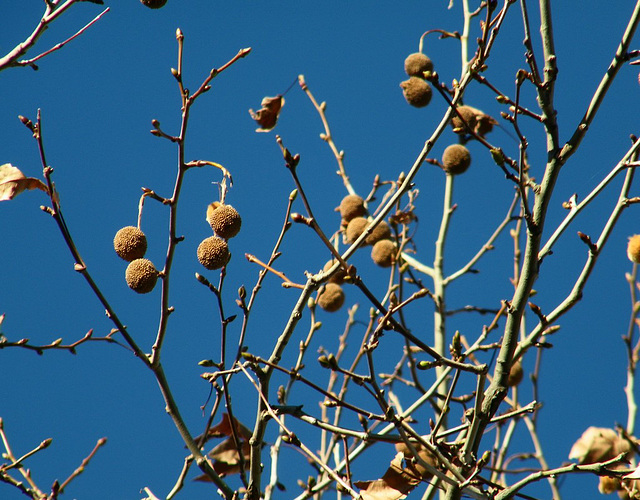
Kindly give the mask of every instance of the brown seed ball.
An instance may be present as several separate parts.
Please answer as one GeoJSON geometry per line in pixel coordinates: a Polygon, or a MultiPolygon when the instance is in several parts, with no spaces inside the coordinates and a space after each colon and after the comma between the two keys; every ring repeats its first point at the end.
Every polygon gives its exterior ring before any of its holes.
{"type": "Polygon", "coordinates": [[[366,245],[373,245],[382,240],[391,238],[391,231],[390,227],[387,222],[383,220],[377,225],[369,236],[365,240],[366,245]]]}
{"type": "Polygon", "coordinates": [[[407,102],[414,107],[424,107],[428,105],[432,96],[432,91],[430,86],[427,82],[420,78],[411,76],[408,80],[401,82],[400,86],[403,90],[403,94],[407,102]]]}
{"type": "Polygon", "coordinates": [[[629,239],[627,250],[627,255],[630,260],[635,263],[640,263],[640,235],[633,235],[629,239]]]}
{"type": "Polygon", "coordinates": [[[216,236],[211,236],[202,241],[198,247],[197,252],[197,256],[200,263],[206,268],[210,270],[216,270],[226,265],[229,261],[231,256],[229,250],[227,242],[223,239],[216,236]]]}
{"type": "Polygon", "coordinates": [[[237,235],[241,228],[242,220],[236,209],[229,205],[223,205],[218,202],[214,202],[207,207],[207,221],[213,229],[214,233],[222,238],[227,239],[231,238],[237,235]]]}
{"type": "Polygon", "coordinates": [[[517,360],[512,366],[509,373],[507,381],[507,386],[512,387],[519,385],[523,378],[523,373],[524,375],[522,364],[520,360],[517,360]]]}
{"type": "Polygon", "coordinates": [[[156,284],[158,277],[158,272],[151,261],[143,258],[132,260],[126,269],[125,278],[128,286],[137,293],[144,294],[151,292],[156,284]]]}
{"type": "MultiPolygon", "coordinates": [[[[459,106],[457,109],[460,114],[471,130],[475,129],[477,118],[477,113],[475,109],[471,107],[467,106],[459,106]]],[[[467,128],[466,128],[463,122],[458,115],[454,113],[451,122],[454,132],[461,134],[469,133],[467,128]]]]}
{"type": "Polygon", "coordinates": [[[433,69],[433,63],[429,57],[421,53],[412,53],[405,59],[404,66],[405,71],[409,76],[413,76],[421,78],[424,78],[424,72],[429,71],[430,73],[433,69]]]}
{"type": "MultiPolygon", "coordinates": [[[[343,268],[341,268],[327,281],[331,283],[342,284],[346,275],[346,274],[343,268]]],[[[336,264],[337,261],[333,260],[329,260],[323,267],[323,271],[327,271],[336,264]]]]}
{"type": "Polygon", "coordinates": [[[363,198],[354,194],[345,196],[342,200],[339,207],[339,211],[343,220],[348,222],[356,217],[360,217],[366,215],[366,210],[363,198]]]}
{"type": "Polygon", "coordinates": [[[145,254],[147,249],[147,242],[145,234],[139,229],[133,226],[126,226],[117,231],[113,241],[114,248],[117,254],[123,259],[130,262],[136,259],[142,258],[145,254]]]}
{"type": "Polygon", "coordinates": [[[454,144],[447,147],[444,152],[442,158],[442,164],[445,171],[446,172],[451,175],[456,175],[464,173],[469,167],[471,163],[471,154],[465,146],[458,144],[454,144]]]}
{"type": "Polygon", "coordinates": [[[340,309],[344,303],[345,296],[341,286],[335,283],[327,283],[322,291],[318,296],[317,303],[321,308],[328,312],[334,312],[340,309]]]}
{"type": "Polygon", "coordinates": [[[384,239],[375,243],[372,249],[371,256],[372,260],[378,265],[382,267],[390,267],[395,260],[397,251],[396,245],[390,240],[384,239]]]}
{"type": "Polygon", "coordinates": [[[151,8],[152,9],[158,9],[162,7],[166,4],[167,0],[141,0],[141,3],[147,7],[151,8]]]}
{"type": "Polygon", "coordinates": [[[357,238],[363,233],[367,226],[368,222],[366,218],[362,217],[356,217],[349,222],[345,231],[346,238],[346,242],[350,244],[356,241],[357,238]]]}

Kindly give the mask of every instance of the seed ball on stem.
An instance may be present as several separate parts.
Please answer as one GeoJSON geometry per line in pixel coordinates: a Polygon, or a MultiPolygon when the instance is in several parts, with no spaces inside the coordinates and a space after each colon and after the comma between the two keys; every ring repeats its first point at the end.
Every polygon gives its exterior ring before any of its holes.
{"type": "Polygon", "coordinates": [[[395,261],[397,250],[396,246],[390,239],[384,239],[375,243],[372,249],[371,256],[373,261],[379,266],[386,268],[391,266],[395,261]]]}
{"type": "Polygon", "coordinates": [[[523,373],[524,375],[522,364],[520,359],[512,365],[509,373],[507,382],[507,386],[512,387],[519,385],[523,378],[523,373]]]}
{"type": "MultiPolygon", "coordinates": [[[[342,284],[346,275],[346,274],[343,268],[341,268],[327,281],[331,283],[342,284]]],[[[337,261],[333,260],[329,260],[323,267],[323,271],[327,271],[336,264],[337,261]]]]}
{"type": "Polygon", "coordinates": [[[432,91],[430,86],[427,82],[420,78],[412,76],[407,80],[400,83],[400,86],[403,90],[403,94],[407,102],[414,107],[424,107],[428,105],[432,96],[432,91]]]}
{"type": "Polygon", "coordinates": [[[145,255],[147,248],[147,242],[145,234],[138,228],[133,226],[126,226],[117,231],[113,241],[114,249],[119,256],[123,259],[130,262],[136,259],[141,258],[145,255]]]}
{"type": "Polygon", "coordinates": [[[206,219],[216,235],[220,236],[221,238],[228,239],[237,235],[241,228],[242,220],[236,209],[230,205],[223,205],[218,202],[214,202],[208,206],[206,219]]]}
{"type": "Polygon", "coordinates": [[[367,245],[374,245],[379,241],[385,239],[389,239],[391,236],[391,231],[390,227],[387,222],[383,220],[375,227],[370,235],[364,240],[367,245]]]}
{"type": "Polygon", "coordinates": [[[455,112],[451,120],[451,124],[453,128],[453,131],[459,134],[464,134],[468,133],[468,129],[465,126],[465,122],[473,132],[474,128],[475,130],[477,119],[477,113],[475,109],[471,107],[465,105],[457,107],[457,110],[460,114],[464,120],[464,121],[458,116],[455,112]]]}
{"type": "Polygon", "coordinates": [[[128,286],[137,293],[144,294],[151,292],[155,286],[158,278],[158,272],[153,264],[150,260],[141,258],[131,261],[126,270],[125,277],[128,286]]]}
{"type": "Polygon", "coordinates": [[[433,63],[429,57],[424,54],[418,52],[410,54],[405,60],[404,65],[404,69],[408,76],[412,76],[422,78],[424,78],[424,72],[429,71],[429,72],[433,71],[433,63]]]}
{"type": "Polygon", "coordinates": [[[327,283],[324,288],[320,293],[317,300],[317,304],[324,310],[328,312],[334,312],[340,309],[344,303],[345,299],[345,296],[341,286],[335,283],[327,283]]]}
{"type": "Polygon", "coordinates": [[[231,256],[226,240],[216,236],[211,236],[202,241],[198,247],[197,252],[197,256],[199,261],[206,269],[215,270],[225,266],[229,261],[231,256]]]}
{"type": "Polygon", "coordinates": [[[356,217],[349,222],[345,231],[346,238],[346,242],[350,244],[355,242],[359,236],[363,233],[367,226],[368,222],[366,218],[362,217],[356,217]]]}
{"type": "Polygon", "coordinates": [[[352,194],[353,195],[348,195],[343,198],[340,204],[339,209],[342,218],[345,222],[349,222],[356,217],[360,217],[366,215],[366,210],[363,198],[358,195],[352,194]]]}
{"type": "Polygon", "coordinates": [[[447,147],[444,152],[442,158],[442,164],[445,172],[451,175],[458,175],[464,173],[469,167],[471,163],[471,154],[465,146],[458,144],[454,144],[447,147]]]}

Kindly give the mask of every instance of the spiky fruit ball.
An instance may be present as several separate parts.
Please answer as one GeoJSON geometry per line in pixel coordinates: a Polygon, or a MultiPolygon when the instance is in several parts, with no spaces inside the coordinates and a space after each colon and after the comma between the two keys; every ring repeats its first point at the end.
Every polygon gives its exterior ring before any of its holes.
{"type": "Polygon", "coordinates": [[[208,206],[206,219],[212,228],[215,234],[225,239],[231,238],[237,235],[241,228],[242,220],[236,209],[229,205],[224,205],[218,202],[214,202],[208,206]]]}
{"type": "Polygon", "coordinates": [[[138,228],[133,226],[126,226],[117,231],[113,241],[114,248],[117,254],[123,259],[130,262],[136,259],[142,258],[145,254],[147,249],[147,242],[145,234],[138,228]]]}
{"type": "Polygon", "coordinates": [[[464,173],[469,167],[471,163],[471,154],[465,146],[458,144],[454,144],[447,147],[444,152],[442,158],[442,164],[445,172],[451,175],[458,175],[464,173]]]}
{"type": "MultiPolygon", "coordinates": [[[[331,283],[342,284],[346,275],[345,270],[341,267],[328,281],[331,283]]],[[[323,270],[325,272],[332,268],[336,264],[337,260],[330,260],[324,265],[323,270]]]]}
{"type": "Polygon", "coordinates": [[[372,249],[371,256],[372,260],[378,265],[382,267],[390,267],[396,259],[397,247],[391,240],[384,239],[375,243],[372,249]]]}
{"type": "Polygon", "coordinates": [[[197,256],[199,261],[206,269],[215,270],[224,266],[229,262],[231,255],[226,241],[218,236],[211,236],[202,241],[198,247],[197,252],[197,256]]]}
{"type": "Polygon", "coordinates": [[[362,217],[356,217],[349,222],[345,230],[346,242],[350,244],[356,241],[357,238],[363,233],[367,226],[368,222],[366,218],[362,217]]]}
{"type": "Polygon", "coordinates": [[[128,286],[137,293],[144,294],[151,292],[155,286],[158,278],[158,272],[153,264],[150,260],[143,258],[139,258],[130,262],[126,270],[125,277],[128,286]]]}
{"type": "Polygon", "coordinates": [[[414,107],[424,107],[428,105],[432,96],[432,91],[430,86],[427,82],[420,78],[412,76],[407,80],[400,83],[400,86],[403,90],[403,94],[407,102],[414,107]]]}
{"type": "Polygon", "coordinates": [[[453,131],[459,134],[463,134],[468,133],[468,130],[465,126],[465,121],[471,130],[474,130],[476,125],[477,119],[477,110],[469,106],[458,106],[457,110],[460,114],[460,116],[454,113],[451,122],[452,128],[453,126],[453,131]],[[464,121],[460,118],[461,115],[464,121]]]}
{"type": "Polygon", "coordinates": [[[374,245],[381,240],[385,239],[389,239],[391,236],[391,231],[390,227],[387,222],[383,220],[375,227],[370,235],[364,240],[367,245],[374,245]]]}
{"type": "Polygon", "coordinates": [[[324,310],[328,312],[334,312],[340,309],[344,303],[345,299],[345,296],[341,286],[335,283],[327,283],[324,288],[320,293],[317,300],[317,304],[324,310]]]}
{"type": "Polygon", "coordinates": [[[430,58],[423,54],[418,52],[410,54],[405,60],[404,65],[404,69],[408,76],[412,76],[422,78],[424,78],[424,72],[429,71],[430,73],[433,69],[433,64],[430,58]]]}
{"type": "Polygon", "coordinates": [[[147,7],[151,8],[152,9],[158,9],[162,7],[166,4],[167,0],[141,0],[141,3],[147,7]]]}
{"type": "Polygon", "coordinates": [[[640,235],[632,235],[629,239],[627,250],[627,255],[630,260],[635,263],[640,263],[640,235]]]}
{"type": "Polygon", "coordinates": [[[366,210],[363,198],[357,195],[353,194],[352,195],[348,195],[343,198],[340,204],[339,209],[342,218],[345,222],[349,222],[356,217],[361,217],[366,215],[366,210]]]}

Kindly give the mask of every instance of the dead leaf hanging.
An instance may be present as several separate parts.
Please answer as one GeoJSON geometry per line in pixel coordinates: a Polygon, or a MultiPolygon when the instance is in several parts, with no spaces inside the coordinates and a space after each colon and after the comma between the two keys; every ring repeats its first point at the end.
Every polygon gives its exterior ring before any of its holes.
{"type": "MultiPolygon", "coordinates": [[[[233,437],[232,420],[228,414],[224,413],[220,422],[209,430],[207,434],[207,440],[211,438],[229,437],[217,445],[207,455],[214,459],[213,468],[222,477],[241,472],[241,463],[239,451],[235,441],[233,437]]],[[[233,423],[245,464],[249,463],[251,450],[249,440],[252,436],[252,432],[238,421],[233,418],[233,423]]],[[[206,475],[200,475],[194,479],[195,481],[210,482],[210,478],[206,475]]],[[[198,436],[196,442],[202,437],[198,436]]]]}
{"type": "Polygon", "coordinates": [[[48,188],[41,180],[34,178],[28,178],[16,167],[8,163],[0,165],[0,201],[12,200],[16,196],[25,190],[39,189],[48,194],[48,188]]]}
{"type": "Polygon", "coordinates": [[[360,489],[360,495],[363,500],[400,500],[405,499],[410,492],[421,482],[421,478],[416,476],[410,469],[403,467],[404,456],[403,453],[398,453],[381,479],[370,481],[355,481],[353,485],[360,489]]]}
{"type": "Polygon", "coordinates": [[[275,97],[264,97],[261,103],[262,108],[255,112],[254,113],[253,109],[249,109],[249,113],[259,126],[256,130],[256,132],[267,132],[273,129],[276,125],[281,110],[285,102],[283,95],[279,95],[275,97]]]}
{"type": "Polygon", "coordinates": [[[620,454],[629,452],[631,447],[628,441],[618,435],[614,429],[605,428],[589,427],[574,444],[570,451],[569,458],[578,460],[579,464],[588,464],[595,463],[612,459],[620,454]]]}

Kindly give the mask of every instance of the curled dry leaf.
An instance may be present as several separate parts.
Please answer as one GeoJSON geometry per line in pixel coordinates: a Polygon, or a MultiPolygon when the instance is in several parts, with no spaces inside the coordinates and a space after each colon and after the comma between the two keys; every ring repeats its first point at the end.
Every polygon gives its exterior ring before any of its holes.
{"type": "Polygon", "coordinates": [[[404,454],[400,451],[392,461],[389,467],[381,479],[370,481],[362,481],[354,482],[355,486],[360,489],[360,497],[364,500],[402,500],[421,482],[421,478],[415,474],[412,470],[403,466],[404,458],[404,454]]]}
{"type": "Polygon", "coordinates": [[[48,194],[48,188],[43,182],[35,178],[28,178],[16,167],[8,163],[0,165],[0,201],[12,200],[16,196],[25,190],[39,189],[48,194]]]}
{"type": "Polygon", "coordinates": [[[629,452],[631,448],[630,443],[619,435],[614,429],[605,428],[589,427],[574,444],[571,449],[569,456],[570,459],[576,459],[581,464],[590,464],[609,460],[623,453],[629,452]]]}
{"type": "Polygon", "coordinates": [[[261,103],[262,108],[255,112],[254,113],[253,109],[249,109],[250,116],[256,121],[259,126],[256,130],[256,132],[267,132],[273,129],[276,125],[281,110],[285,103],[284,97],[280,95],[273,97],[264,97],[261,103]]]}
{"type": "Polygon", "coordinates": [[[627,479],[640,479],[640,464],[637,468],[630,473],[625,475],[624,478],[627,479]]]}
{"type": "MultiPolygon", "coordinates": [[[[227,413],[224,413],[221,421],[207,432],[207,439],[212,438],[228,437],[210,451],[208,455],[214,460],[213,465],[214,470],[221,476],[225,476],[241,472],[240,465],[240,456],[233,435],[231,424],[232,420],[227,413]]],[[[252,435],[251,431],[235,419],[233,419],[235,429],[245,464],[250,460],[250,454],[251,448],[249,444],[249,440],[252,435]]],[[[196,481],[208,482],[212,480],[206,475],[202,475],[195,478],[196,481]]],[[[200,435],[196,440],[200,440],[200,435]]]]}

